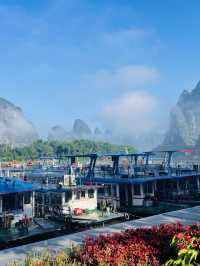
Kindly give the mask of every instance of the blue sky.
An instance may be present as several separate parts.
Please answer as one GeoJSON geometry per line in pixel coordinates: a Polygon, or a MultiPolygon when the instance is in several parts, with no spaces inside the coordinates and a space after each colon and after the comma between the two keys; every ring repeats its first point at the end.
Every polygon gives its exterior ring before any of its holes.
{"type": "Polygon", "coordinates": [[[175,104],[180,93],[185,89],[192,89],[200,78],[200,58],[199,54],[200,40],[200,20],[199,16],[200,4],[198,0],[187,1],[177,0],[151,0],[48,0],[0,0],[0,95],[22,107],[25,113],[32,121],[44,136],[50,127],[59,124],[66,128],[71,128],[74,118],[81,118],[87,121],[93,127],[97,125],[103,128],[111,126],[116,130],[142,133],[148,129],[156,130],[167,127],[169,112],[170,108],[175,104]]]}

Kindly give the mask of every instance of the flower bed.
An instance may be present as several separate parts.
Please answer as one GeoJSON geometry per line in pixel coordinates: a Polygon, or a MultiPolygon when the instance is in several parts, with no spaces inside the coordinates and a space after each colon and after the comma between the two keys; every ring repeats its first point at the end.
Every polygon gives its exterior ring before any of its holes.
{"type": "Polygon", "coordinates": [[[123,266],[127,265],[136,266],[181,265],[200,265],[200,225],[196,225],[189,227],[185,227],[178,224],[172,224],[170,225],[163,225],[150,228],[131,229],[123,232],[105,236],[100,236],[96,238],[87,238],[84,244],[78,250],[74,250],[69,256],[62,252],[54,256],[52,256],[47,252],[41,256],[28,256],[26,262],[25,266],[56,266],[73,265],[108,266],[123,266]]]}

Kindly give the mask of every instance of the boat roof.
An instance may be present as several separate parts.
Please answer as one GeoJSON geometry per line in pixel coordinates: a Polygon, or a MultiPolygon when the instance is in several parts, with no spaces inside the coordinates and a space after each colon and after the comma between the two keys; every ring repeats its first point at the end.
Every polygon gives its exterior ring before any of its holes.
{"type": "Polygon", "coordinates": [[[0,194],[4,194],[19,193],[31,191],[35,190],[34,189],[33,184],[26,182],[22,180],[18,179],[15,177],[0,177],[0,194]]]}
{"type": "Polygon", "coordinates": [[[75,185],[77,186],[63,186],[60,188],[54,186],[46,187],[42,187],[36,190],[38,192],[59,192],[76,191],[80,191],[91,190],[89,189],[94,190],[98,188],[102,187],[102,185],[81,185],[83,186],[79,185],[80,186],[75,185]]]}
{"type": "MultiPolygon", "coordinates": [[[[135,157],[140,156],[155,155],[155,153],[180,153],[182,152],[187,153],[191,153],[195,150],[191,149],[184,149],[180,150],[160,150],[148,151],[137,153],[133,152],[135,153],[116,152],[100,153],[81,154],[77,154],[63,155],[59,157],[53,159],[69,158],[74,158],[83,157],[81,158],[88,157],[88,158],[95,157],[119,157],[135,157]]],[[[54,158],[52,157],[47,157],[45,158],[50,158],[52,159],[54,158]]],[[[46,157],[42,157],[44,158],[46,157]]]]}
{"type": "MultiPolygon", "coordinates": [[[[141,184],[154,181],[163,180],[174,180],[188,178],[198,175],[196,174],[191,174],[191,173],[189,174],[185,174],[179,175],[174,176],[174,175],[155,176],[149,176],[130,178],[112,177],[96,177],[80,178],[79,180],[82,182],[90,182],[98,184],[141,184]]],[[[199,176],[200,174],[200,173],[198,173],[199,176]]]]}

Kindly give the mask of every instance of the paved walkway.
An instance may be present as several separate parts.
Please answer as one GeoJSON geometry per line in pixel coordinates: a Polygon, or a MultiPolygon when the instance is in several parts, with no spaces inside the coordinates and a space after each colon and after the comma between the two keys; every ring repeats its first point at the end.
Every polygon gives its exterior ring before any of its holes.
{"type": "Polygon", "coordinates": [[[8,263],[14,260],[18,260],[21,263],[24,259],[26,254],[35,248],[39,251],[43,251],[47,243],[50,250],[56,251],[60,249],[66,249],[72,247],[72,245],[76,245],[81,244],[84,239],[89,236],[97,236],[100,234],[104,234],[116,232],[119,232],[123,230],[140,227],[157,225],[162,224],[166,224],[179,222],[184,225],[189,225],[200,222],[200,206],[195,207],[177,211],[170,212],[162,214],[140,219],[104,227],[85,231],[65,236],[55,238],[47,241],[43,241],[15,248],[8,249],[6,250],[0,251],[0,266],[8,265],[8,263]]]}

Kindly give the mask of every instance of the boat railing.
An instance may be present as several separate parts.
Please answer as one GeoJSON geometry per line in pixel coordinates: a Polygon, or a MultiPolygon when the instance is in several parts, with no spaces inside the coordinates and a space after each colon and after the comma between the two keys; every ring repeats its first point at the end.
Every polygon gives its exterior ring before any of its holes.
{"type": "Polygon", "coordinates": [[[23,213],[23,209],[22,208],[20,209],[11,209],[6,211],[2,211],[2,214],[1,212],[0,217],[8,216],[13,215],[13,216],[20,215],[23,213]]]}
{"type": "Polygon", "coordinates": [[[169,169],[169,173],[172,175],[178,176],[187,175],[196,175],[200,174],[200,172],[196,170],[194,170],[190,168],[180,168],[174,167],[176,168],[171,168],[169,169]]]}

